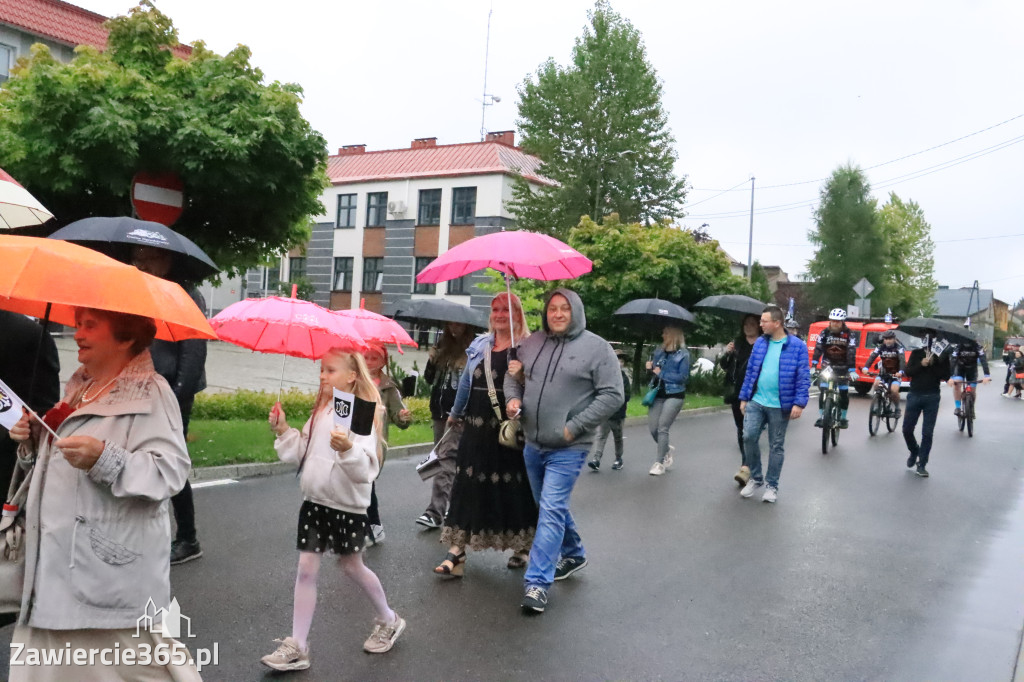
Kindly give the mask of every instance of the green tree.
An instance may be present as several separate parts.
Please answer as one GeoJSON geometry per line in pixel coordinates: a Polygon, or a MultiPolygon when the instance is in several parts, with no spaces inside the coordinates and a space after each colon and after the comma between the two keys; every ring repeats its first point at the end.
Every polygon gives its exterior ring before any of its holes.
{"type": "MultiPolygon", "coordinates": [[[[553,283],[527,279],[511,281],[511,291],[520,298],[529,329],[533,331],[540,328],[544,294],[550,289],[555,287],[553,283]]],[[[492,294],[506,291],[508,286],[502,273],[488,268],[485,272],[489,279],[482,283],[477,285],[479,289],[492,294]]]]}
{"type": "Polygon", "coordinates": [[[662,86],[648,59],[638,30],[602,0],[588,14],[590,22],[575,45],[570,63],[562,67],[549,58],[519,89],[520,99],[517,124],[522,134],[522,148],[541,159],[540,174],[555,181],[557,185],[536,187],[519,179],[509,205],[521,227],[564,237],[587,214],[596,220],[615,211],[626,222],[655,223],[682,215],[681,205],[685,195],[684,180],[676,177],[673,171],[677,156],[662,104],[662,86]]]}
{"type": "Polygon", "coordinates": [[[128,14],[108,21],[109,36],[106,51],[82,45],[70,65],[58,62],[44,45],[36,44],[0,90],[0,163],[52,211],[61,225],[91,215],[130,215],[130,181],[138,170],[175,172],[185,181],[186,207],[174,228],[195,241],[223,270],[242,270],[281,250],[307,242],[312,217],[323,213],[318,194],[326,184],[326,142],[300,114],[301,88],[295,84],[263,83],[263,73],[249,64],[250,51],[242,45],[221,57],[196,41],[189,59],[176,58],[169,49],[179,44],[171,20],[146,0],[128,14]]]}
{"type": "Polygon", "coordinates": [[[773,298],[768,279],[764,268],[759,261],[754,261],[751,267],[751,277],[750,281],[751,293],[750,295],[760,301],[768,302],[772,302],[773,298]]]}
{"type": "Polygon", "coordinates": [[[935,311],[934,298],[938,285],[934,275],[934,244],[930,235],[931,226],[925,219],[923,211],[915,201],[909,200],[905,202],[894,193],[890,193],[888,202],[879,209],[878,218],[889,245],[889,270],[891,286],[891,304],[894,314],[904,319],[918,315],[932,315],[935,311]]]}
{"type": "Polygon", "coordinates": [[[865,276],[875,288],[871,296],[873,312],[884,309],[890,304],[889,245],[876,211],[876,201],[871,197],[870,186],[861,168],[846,164],[836,169],[819,192],[819,203],[814,214],[816,226],[808,235],[810,241],[818,247],[808,266],[808,272],[813,280],[810,294],[816,303],[826,308],[844,307],[856,297],[851,287],[865,276]]]}

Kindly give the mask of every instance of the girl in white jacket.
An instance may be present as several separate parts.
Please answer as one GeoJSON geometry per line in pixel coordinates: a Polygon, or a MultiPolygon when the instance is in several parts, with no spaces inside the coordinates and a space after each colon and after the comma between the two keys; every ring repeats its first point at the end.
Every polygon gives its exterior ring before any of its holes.
{"type": "Polygon", "coordinates": [[[300,487],[305,497],[299,513],[297,548],[300,553],[294,596],[292,635],[281,640],[278,649],[260,660],[274,670],[301,670],[310,667],[308,636],[316,602],[317,578],[323,554],[329,551],[335,554],[342,569],[368,596],[377,612],[374,630],[364,644],[364,650],[371,653],[389,652],[407,624],[389,605],[378,577],[363,563],[362,552],[367,531],[367,515],[372,483],[379,471],[382,427],[380,397],[361,355],[332,349],[321,359],[320,390],[311,416],[301,431],[289,427],[279,402],[269,413],[269,424],[277,437],[274,445],[280,460],[301,465],[300,487]],[[333,426],[333,387],[379,404],[372,433],[365,437],[333,426]]]}

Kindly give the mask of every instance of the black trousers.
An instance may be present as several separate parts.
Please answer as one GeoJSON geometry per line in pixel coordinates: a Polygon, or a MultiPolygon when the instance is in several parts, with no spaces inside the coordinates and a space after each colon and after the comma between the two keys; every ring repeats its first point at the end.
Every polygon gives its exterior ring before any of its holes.
{"type": "Polygon", "coordinates": [[[737,431],[737,438],[741,459],[741,466],[744,464],[744,449],[743,426],[744,415],[740,409],[740,402],[737,397],[735,402],[731,403],[732,412],[737,431]]]}
{"type": "MultiPolygon", "coordinates": [[[[195,523],[195,514],[192,488],[187,478],[185,484],[180,492],[171,498],[171,502],[177,529],[175,537],[176,541],[191,542],[197,542],[197,533],[195,523]]],[[[190,416],[194,401],[194,396],[187,399],[179,401],[184,433],[187,443],[187,438],[190,416]]]]}

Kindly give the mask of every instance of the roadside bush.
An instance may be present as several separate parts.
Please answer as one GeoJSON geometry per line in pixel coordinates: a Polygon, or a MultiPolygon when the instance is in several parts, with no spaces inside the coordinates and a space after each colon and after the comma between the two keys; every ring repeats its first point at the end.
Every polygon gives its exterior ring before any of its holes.
{"type": "MultiPolygon", "coordinates": [[[[277,397],[275,392],[255,391],[242,389],[231,393],[201,393],[196,396],[192,414],[192,419],[225,421],[246,420],[265,420],[277,397]]],[[[310,416],[315,398],[315,393],[293,388],[282,394],[281,400],[283,409],[292,425],[298,425],[310,416]]],[[[408,398],[403,401],[412,413],[414,423],[430,423],[429,402],[427,398],[408,398]]]]}
{"type": "Polygon", "coordinates": [[[691,373],[687,386],[687,393],[695,393],[712,396],[718,396],[723,395],[725,379],[725,373],[720,367],[716,366],[712,371],[696,372],[691,373]]]}

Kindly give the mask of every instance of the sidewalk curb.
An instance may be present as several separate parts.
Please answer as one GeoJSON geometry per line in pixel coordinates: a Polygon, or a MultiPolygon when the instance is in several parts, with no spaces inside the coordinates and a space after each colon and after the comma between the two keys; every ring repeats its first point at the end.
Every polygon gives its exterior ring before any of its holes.
{"type": "MultiPolygon", "coordinates": [[[[192,468],[189,477],[190,482],[198,482],[227,479],[242,479],[274,475],[287,472],[294,472],[295,465],[282,462],[272,462],[268,463],[249,463],[219,466],[192,468]]],[[[399,459],[428,454],[434,445],[428,442],[388,448],[387,459],[399,459]]],[[[679,419],[688,419],[731,410],[729,405],[683,410],[679,415],[679,419]]],[[[629,417],[624,420],[625,427],[644,425],[648,421],[646,416],[629,417]]]]}

